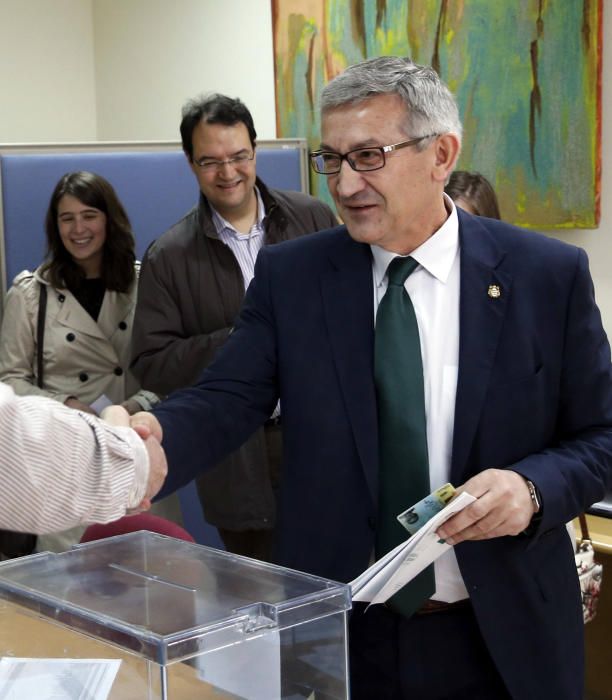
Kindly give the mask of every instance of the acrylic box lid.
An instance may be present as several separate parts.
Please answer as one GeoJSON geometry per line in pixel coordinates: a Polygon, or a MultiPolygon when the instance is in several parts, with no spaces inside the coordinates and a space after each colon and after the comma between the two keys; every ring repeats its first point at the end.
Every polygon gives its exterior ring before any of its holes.
{"type": "Polygon", "coordinates": [[[84,544],[62,554],[42,553],[0,564],[0,596],[58,622],[134,652],[159,664],[167,664],[243,641],[249,636],[271,629],[280,630],[347,610],[351,607],[349,586],[317,577],[157,534],[141,531],[84,544]]]}

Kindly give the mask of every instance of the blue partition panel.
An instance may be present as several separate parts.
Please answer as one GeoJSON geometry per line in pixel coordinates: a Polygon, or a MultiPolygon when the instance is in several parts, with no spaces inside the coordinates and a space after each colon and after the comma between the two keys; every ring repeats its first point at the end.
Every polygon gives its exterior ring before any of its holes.
{"type": "MultiPolygon", "coordinates": [[[[6,285],[10,286],[14,277],[23,269],[34,269],[43,259],[45,248],[44,219],[53,188],[64,173],[77,170],[89,170],[100,174],[111,182],[128,213],[136,239],[137,257],[141,258],[148,245],[192,208],[198,200],[197,183],[181,150],[131,150],[107,148],[100,150],[73,149],[68,152],[54,152],[47,147],[37,153],[29,149],[23,153],[0,149],[1,204],[2,220],[0,226],[4,240],[6,285]]],[[[303,167],[304,145],[297,144],[273,147],[259,146],[257,152],[257,173],[269,187],[307,191],[303,167]]],[[[185,526],[200,544],[223,548],[218,532],[204,520],[194,482],[179,491],[185,526]]],[[[0,298],[5,293],[0,287],[0,298]]]]}
{"type": "MultiPolygon", "coordinates": [[[[137,255],[140,259],[148,245],[193,207],[198,197],[197,183],[182,151],[124,151],[113,152],[25,153],[0,155],[0,172],[2,184],[3,225],[7,287],[21,270],[34,268],[42,261],[45,249],[44,218],[53,189],[62,175],[73,170],[89,170],[100,174],[111,182],[129,215],[136,239],[137,255]]],[[[263,146],[257,150],[257,172],[268,186],[285,189],[303,190],[300,148],[267,148],[263,146]]]]}

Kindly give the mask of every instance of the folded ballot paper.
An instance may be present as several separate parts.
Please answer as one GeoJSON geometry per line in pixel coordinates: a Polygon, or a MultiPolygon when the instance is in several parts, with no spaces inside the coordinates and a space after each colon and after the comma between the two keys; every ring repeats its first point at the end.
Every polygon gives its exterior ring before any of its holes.
{"type": "MultiPolygon", "coordinates": [[[[477,499],[469,493],[463,492],[438,510],[431,505],[431,499],[440,500],[433,494],[403,513],[398,518],[409,531],[408,523],[413,517],[406,518],[406,514],[416,513],[421,515],[421,519],[429,518],[406,540],[389,552],[350,583],[353,601],[369,602],[373,604],[385,602],[437,558],[449,550],[450,545],[437,538],[436,531],[445,521],[477,499]]],[[[444,487],[447,495],[449,485],[444,487]]]]}

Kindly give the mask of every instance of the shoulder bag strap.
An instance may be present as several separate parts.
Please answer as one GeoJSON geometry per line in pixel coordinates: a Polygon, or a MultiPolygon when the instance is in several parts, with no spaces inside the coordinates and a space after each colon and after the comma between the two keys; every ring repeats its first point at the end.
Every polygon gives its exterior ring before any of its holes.
{"type": "Polygon", "coordinates": [[[46,284],[40,283],[38,312],[37,323],[37,384],[39,388],[43,388],[43,359],[44,337],[45,318],[46,314],[47,296],[47,289],[46,284]]]}
{"type": "Polygon", "coordinates": [[[584,513],[579,514],[579,519],[581,531],[582,541],[590,541],[590,537],[586,517],[584,513]]]}

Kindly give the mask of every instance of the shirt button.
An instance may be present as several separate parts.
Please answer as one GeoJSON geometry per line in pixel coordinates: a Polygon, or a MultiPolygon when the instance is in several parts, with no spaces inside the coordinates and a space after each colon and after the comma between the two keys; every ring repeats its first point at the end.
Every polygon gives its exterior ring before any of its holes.
{"type": "Polygon", "coordinates": [[[75,335],[74,333],[69,333],[66,335],[66,339],[68,342],[72,342],[74,341],[76,336],[75,335]]]}
{"type": "Polygon", "coordinates": [[[58,296],[58,300],[61,304],[62,303],[65,301],[65,295],[61,294],[59,294],[58,296]]]}
{"type": "Polygon", "coordinates": [[[119,322],[118,326],[120,330],[125,330],[127,329],[127,325],[124,321],[120,321],[122,322],[119,322]]]}
{"type": "Polygon", "coordinates": [[[114,370],[114,374],[117,376],[121,376],[123,373],[123,371],[121,367],[116,367],[114,370]]]}
{"type": "Polygon", "coordinates": [[[79,380],[82,382],[86,382],[89,378],[87,373],[83,372],[82,371],[79,375],[79,380]]]}

